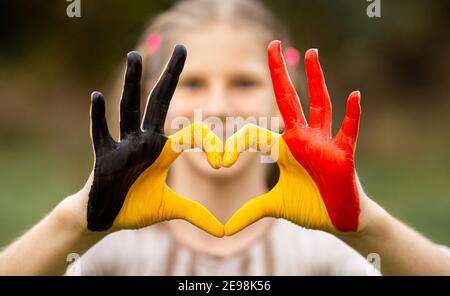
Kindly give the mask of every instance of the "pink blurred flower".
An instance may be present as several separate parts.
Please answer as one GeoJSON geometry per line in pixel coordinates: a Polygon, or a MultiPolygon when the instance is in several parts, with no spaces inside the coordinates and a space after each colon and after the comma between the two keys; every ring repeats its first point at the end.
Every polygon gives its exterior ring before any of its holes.
{"type": "Polygon", "coordinates": [[[148,36],[146,43],[148,49],[151,55],[152,54],[156,52],[160,49],[162,43],[162,39],[160,35],[158,33],[154,32],[148,36]]]}
{"type": "Polygon", "coordinates": [[[296,67],[298,64],[300,60],[300,54],[298,50],[292,47],[289,47],[285,49],[284,56],[287,66],[294,67],[296,67]]]}

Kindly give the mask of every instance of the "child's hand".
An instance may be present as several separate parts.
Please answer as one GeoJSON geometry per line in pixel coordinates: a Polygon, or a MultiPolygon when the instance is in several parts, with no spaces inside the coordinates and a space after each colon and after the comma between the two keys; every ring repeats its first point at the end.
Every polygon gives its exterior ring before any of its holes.
{"type": "Polygon", "coordinates": [[[175,219],[184,219],[216,236],[223,237],[223,225],[203,206],[179,196],[168,187],[165,182],[169,166],[185,148],[198,144],[203,148],[209,147],[206,152],[209,163],[216,168],[220,166],[222,143],[211,131],[200,123],[194,124],[167,138],[163,133],[164,124],[170,101],[174,92],[186,58],[186,49],[182,45],[177,45],[163,74],[151,93],[141,127],[140,110],[140,84],[142,68],[141,58],[137,52],[129,52],[124,88],[120,106],[120,142],[115,142],[109,133],[105,117],[105,104],[102,94],[95,91],[92,95],[91,120],[91,133],[95,154],[95,162],[92,185],[89,194],[87,214],[88,229],[95,231],[114,230],[143,227],[166,220],[175,219]]]}
{"type": "Polygon", "coordinates": [[[360,208],[360,194],[358,190],[354,160],[354,152],[359,126],[360,110],[360,92],[352,92],[348,98],[346,114],[342,127],[335,137],[331,138],[331,103],[316,50],[308,50],[305,56],[306,70],[310,99],[310,119],[308,124],[305,118],[296,93],[288,75],[282,55],[279,41],[274,41],[268,47],[269,63],[276,100],[285,124],[285,131],[281,136],[255,126],[247,126],[227,140],[223,161],[223,166],[230,166],[236,161],[239,153],[252,145],[260,149],[269,148],[280,169],[280,178],[275,187],[267,193],[248,202],[240,208],[225,225],[225,235],[231,235],[265,216],[284,218],[304,227],[332,231],[358,231],[360,208]]]}

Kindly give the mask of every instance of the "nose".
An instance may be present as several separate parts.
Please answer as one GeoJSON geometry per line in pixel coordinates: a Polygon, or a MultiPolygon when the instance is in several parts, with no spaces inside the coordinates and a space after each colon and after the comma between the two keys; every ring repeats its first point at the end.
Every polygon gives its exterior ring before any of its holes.
{"type": "Polygon", "coordinates": [[[211,82],[206,103],[203,110],[205,122],[213,131],[217,135],[224,141],[226,139],[228,131],[227,122],[227,117],[233,116],[233,106],[232,102],[228,98],[227,90],[225,82],[219,79],[218,79],[211,82]]]}
{"type": "Polygon", "coordinates": [[[223,119],[227,116],[231,116],[232,108],[231,101],[227,99],[227,92],[226,87],[224,81],[216,80],[211,83],[210,89],[206,103],[204,107],[204,116],[214,116],[223,119]]]}

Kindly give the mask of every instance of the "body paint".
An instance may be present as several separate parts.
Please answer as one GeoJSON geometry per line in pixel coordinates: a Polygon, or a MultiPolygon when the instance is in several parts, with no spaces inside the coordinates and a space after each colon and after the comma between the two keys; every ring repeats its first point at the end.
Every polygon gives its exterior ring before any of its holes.
{"type": "MultiPolygon", "coordinates": [[[[147,103],[146,111],[141,126],[140,111],[140,84],[142,69],[142,60],[137,52],[129,53],[124,87],[120,107],[120,142],[114,141],[109,133],[105,116],[105,104],[102,94],[95,91],[92,95],[91,118],[91,133],[95,154],[94,177],[89,196],[87,212],[88,229],[95,231],[104,231],[110,229],[138,228],[169,219],[185,219],[216,236],[223,236],[223,225],[203,207],[178,196],[164,183],[169,166],[183,150],[175,151],[173,145],[181,141],[177,135],[195,132],[196,128],[188,127],[168,138],[162,133],[168,108],[186,59],[186,50],[184,46],[177,45],[160,79],[154,87],[147,103]]],[[[214,151],[207,158],[216,168],[220,158],[214,151]]],[[[212,139],[209,129],[202,126],[202,135],[212,139]]],[[[220,139],[214,139],[217,145],[221,145],[220,139]]]]}
{"type": "MultiPolygon", "coordinates": [[[[342,127],[335,137],[331,138],[331,104],[316,50],[309,50],[305,56],[306,69],[311,107],[309,125],[304,115],[296,92],[289,77],[281,51],[280,41],[273,41],[268,47],[269,64],[276,100],[285,124],[285,131],[281,135],[256,127],[258,131],[255,135],[266,134],[265,138],[278,139],[269,143],[271,156],[277,161],[280,171],[280,179],[271,191],[244,204],[225,225],[225,235],[234,234],[257,220],[267,216],[284,218],[304,227],[329,231],[357,231],[360,209],[354,161],[354,153],[359,126],[360,108],[360,92],[354,92],[348,97],[346,114],[342,127]]],[[[234,146],[226,143],[223,164],[226,168],[234,163],[242,149],[236,150],[234,146]]],[[[243,136],[239,132],[227,141],[234,142],[243,136]]],[[[260,138],[258,135],[256,141],[248,141],[258,148],[265,145],[258,143],[260,138]]]]}

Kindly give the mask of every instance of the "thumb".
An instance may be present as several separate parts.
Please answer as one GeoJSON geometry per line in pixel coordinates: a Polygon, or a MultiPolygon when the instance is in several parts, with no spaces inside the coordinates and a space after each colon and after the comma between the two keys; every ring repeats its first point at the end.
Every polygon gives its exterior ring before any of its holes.
{"type": "Polygon", "coordinates": [[[164,206],[162,215],[165,219],[163,220],[183,219],[216,237],[223,237],[224,235],[223,224],[218,221],[208,210],[207,208],[193,201],[187,199],[180,196],[167,186],[165,186],[164,193],[164,206]]]}
{"type": "Polygon", "coordinates": [[[245,203],[228,221],[225,225],[224,229],[225,235],[229,236],[234,234],[240,231],[248,226],[265,217],[280,217],[280,211],[281,207],[277,201],[278,200],[276,197],[277,186],[270,191],[245,203]]]}

